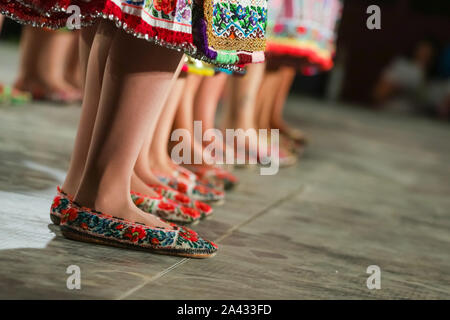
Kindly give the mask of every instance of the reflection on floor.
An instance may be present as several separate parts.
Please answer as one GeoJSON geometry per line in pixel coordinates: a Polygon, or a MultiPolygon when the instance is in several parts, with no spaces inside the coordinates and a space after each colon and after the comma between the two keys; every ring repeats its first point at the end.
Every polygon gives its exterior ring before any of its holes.
{"type": "Polygon", "coordinates": [[[62,181],[68,163],[79,112],[78,107],[60,107],[40,104],[24,107],[0,107],[0,298],[40,298],[79,299],[83,298],[138,299],[172,298],[177,299],[263,299],[418,298],[450,298],[450,143],[450,130],[448,126],[422,119],[377,114],[367,111],[291,97],[287,111],[291,122],[303,128],[309,135],[311,143],[299,166],[281,170],[276,176],[260,176],[256,170],[236,170],[243,183],[233,192],[227,195],[226,205],[216,208],[214,217],[194,228],[218,243],[221,251],[214,259],[194,260],[155,255],[81,243],[64,239],[58,229],[49,221],[49,206],[57,184],[62,181]],[[367,269],[372,264],[381,268],[381,290],[369,290],[366,285],[367,269]],[[66,268],[77,264],[81,270],[81,290],[68,290],[66,268]]]}

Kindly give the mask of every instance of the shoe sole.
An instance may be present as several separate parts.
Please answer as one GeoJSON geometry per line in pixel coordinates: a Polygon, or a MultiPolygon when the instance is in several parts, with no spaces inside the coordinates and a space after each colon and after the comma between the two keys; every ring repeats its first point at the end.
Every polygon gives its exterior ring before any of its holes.
{"type": "Polygon", "coordinates": [[[224,204],[225,203],[225,199],[221,199],[217,200],[199,200],[197,201],[201,201],[208,204],[209,205],[220,206],[224,204]]]}
{"type": "Polygon", "coordinates": [[[141,251],[158,254],[200,259],[210,258],[216,255],[217,252],[211,253],[198,254],[186,252],[180,250],[170,249],[158,249],[142,247],[135,245],[128,244],[106,239],[92,235],[83,233],[61,225],[61,231],[64,237],[71,240],[115,247],[119,248],[136,250],[141,251]]]}
{"type": "Polygon", "coordinates": [[[60,225],[60,219],[61,221],[60,217],[57,216],[53,214],[50,214],[50,218],[53,223],[53,224],[58,225],[60,225]]]}
{"type": "Polygon", "coordinates": [[[229,191],[234,189],[236,187],[237,183],[232,182],[228,182],[224,184],[224,189],[225,191],[229,191]]]}

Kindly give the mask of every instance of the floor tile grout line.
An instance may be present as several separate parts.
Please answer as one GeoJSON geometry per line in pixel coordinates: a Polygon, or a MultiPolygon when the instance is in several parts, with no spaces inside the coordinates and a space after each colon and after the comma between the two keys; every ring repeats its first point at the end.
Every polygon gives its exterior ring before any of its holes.
{"type": "MultiPolygon", "coordinates": [[[[282,202],[287,200],[293,197],[303,190],[305,186],[301,186],[294,190],[286,196],[281,198],[277,200],[242,222],[232,227],[228,230],[221,236],[213,241],[217,243],[225,239],[229,236],[235,231],[253,221],[263,215],[282,202]]],[[[189,261],[192,258],[183,258],[183,259],[174,264],[160,272],[154,276],[147,279],[147,280],[133,288],[117,298],[116,300],[121,300],[125,299],[132,294],[138,290],[142,288],[148,284],[162,277],[168,273],[189,261]]]]}
{"type": "Polygon", "coordinates": [[[263,215],[282,202],[287,200],[293,197],[303,190],[305,186],[300,186],[302,187],[297,188],[286,196],[281,198],[264,208],[263,209],[242,222],[232,227],[226,232],[221,236],[215,240],[213,241],[218,243],[218,242],[223,240],[229,236],[235,231],[253,221],[263,215]]]}
{"type": "Polygon", "coordinates": [[[114,300],[121,300],[125,299],[132,294],[143,287],[152,282],[162,277],[166,274],[175,269],[189,260],[189,258],[183,258],[183,259],[179,261],[167,268],[160,272],[154,276],[149,278],[142,283],[131,289],[126,292],[114,300]]]}

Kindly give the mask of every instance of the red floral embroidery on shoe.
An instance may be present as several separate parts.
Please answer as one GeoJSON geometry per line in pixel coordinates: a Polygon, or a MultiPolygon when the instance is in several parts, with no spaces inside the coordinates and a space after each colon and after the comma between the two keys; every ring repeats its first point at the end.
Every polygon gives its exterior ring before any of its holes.
{"type": "Polygon", "coordinates": [[[165,211],[173,211],[175,208],[176,207],[172,204],[167,202],[161,202],[158,204],[158,208],[165,211]]]}
{"type": "MultiPolygon", "coordinates": [[[[74,231],[94,237],[97,239],[106,239],[110,242],[117,242],[131,244],[144,248],[151,246],[155,249],[176,249],[182,252],[193,254],[212,254],[217,251],[216,246],[209,241],[200,237],[196,232],[186,227],[178,226],[173,223],[169,223],[174,229],[164,228],[154,228],[147,226],[136,225],[134,222],[112,217],[103,213],[88,208],[76,207],[70,207],[76,211],[76,218],[72,221],[68,220],[66,227],[67,232],[74,231]]],[[[67,220],[71,215],[71,210],[66,210],[67,220]]]]}
{"type": "Polygon", "coordinates": [[[190,216],[194,218],[196,218],[200,217],[200,213],[196,210],[192,208],[186,207],[181,207],[181,211],[185,214],[190,216]]]}
{"type": "Polygon", "coordinates": [[[179,202],[180,203],[185,204],[189,204],[191,200],[190,199],[189,197],[182,194],[176,194],[175,196],[175,200],[179,202]]]}
{"type": "Polygon", "coordinates": [[[185,183],[179,182],[177,184],[177,191],[181,192],[182,193],[186,193],[188,191],[188,187],[185,183]]]}
{"type": "Polygon", "coordinates": [[[143,197],[138,197],[140,198],[137,198],[134,202],[136,206],[140,205],[141,204],[145,201],[143,197]]]}
{"type": "Polygon", "coordinates": [[[164,190],[165,190],[167,189],[160,186],[152,186],[153,190],[160,195],[162,195],[163,191],[164,190]]]}
{"type": "Polygon", "coordinates": [[[195,187],[195,191],[196,189],[199,193],[203,194],[207,194],[208,193],[208,189],[204,186],[200,185],[198,185],[195,187]]]}
{"type": "Polygon", "coordinates": [[[179,234],[181,237],[189,241],[195,242],[198,241],[198,234],[194,232],[190,232],[192,231],[189,229],[185,229],[181,231],[180,230],[179,234]]]}
{"type": "Polygon", "coordinates": [[[209,213],[211,210],[211,206],[210,206],[207,204],[203,202],[199,201],[195,201],[195,207],[199,210],[205,213],[209,213]]]}
{"type": "Polygon", "coordinates": [[[130,227],[125,231],[126,232],[122,235],[126,238],[132,241],[132,242],[136,242],[139,240],[144,238],[146,234],[144,229],[140,227],[130,227]]]}
{"type": "Polygon", "coordinates": [[[68,221],[73,221],[77,218],[78,212],[77,210],[73,208],[71,208],[67,209],[61,210],[61,224],[63,224],[67,222],[68,221]]]}
{"type": "Polygon", "coordinates": [[[51,206],[52,210],[53,209],[57,208],[60,204],[61,197],[59,196],[55,196],[55,197],[51,206]]]}

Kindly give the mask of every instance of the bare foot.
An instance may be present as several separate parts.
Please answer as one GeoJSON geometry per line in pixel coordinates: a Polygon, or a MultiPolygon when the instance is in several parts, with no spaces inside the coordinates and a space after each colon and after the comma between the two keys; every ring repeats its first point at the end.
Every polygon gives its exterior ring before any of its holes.
{"type": "Polygon", "coordinates": [[[21,79],[17,80],[14,86],[17,89],[23,91],[27,91],[31,93],[34,99],[38,99],[49,100],[56,102],[65,103],[71,103],[76,102],[81,100],[82,96],[81,91],[73,87],[69,84],[63,81],[58,81],[50,79],[40,79],[37,78],[33,79],[21,79]]]}
{"type": "Polygon", "coordinates": [[[115,205],[100,203],[100,201],[95,205],[95,209],[101,212],[120,218],[137,223],[140,223],[150,227],[156,227],[168,229],[173,229],[173,227],[167,223],[163,222],[160,218],[152,214],[144,212],[135,206],[132,202],[130,197],[130,202],[122,206],[115,205]]]}

